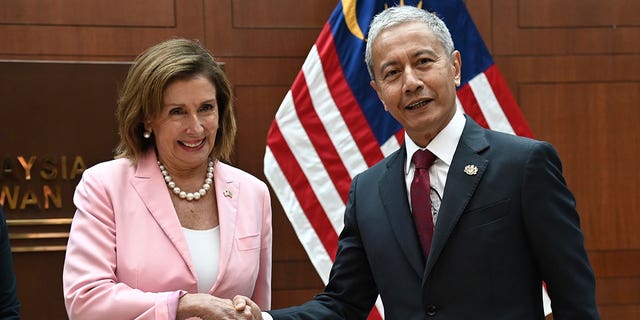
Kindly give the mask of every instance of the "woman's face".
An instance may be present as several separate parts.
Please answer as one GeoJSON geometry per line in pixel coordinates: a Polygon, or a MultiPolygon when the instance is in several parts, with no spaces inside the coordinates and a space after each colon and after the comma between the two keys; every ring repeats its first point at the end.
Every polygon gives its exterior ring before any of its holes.
{"type": "Polygon", "coordinates": [[[219,117],[215,86],[206,78],[202,76],[196,76],[192,78],[170,82],[163,92],[162,109],[158,116],[145,124],[146,131],[150,130],[154,133],[159,160],[173,173],[195,170],[207,165],[207,160],[213,149],[219,124],[219,117]]]}

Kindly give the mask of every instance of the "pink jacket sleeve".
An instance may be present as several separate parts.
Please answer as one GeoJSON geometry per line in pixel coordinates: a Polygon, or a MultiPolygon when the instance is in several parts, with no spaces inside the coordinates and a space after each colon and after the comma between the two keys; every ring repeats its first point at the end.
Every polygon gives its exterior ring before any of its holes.
{"type": "Polygon", "coordinates": [[[111,199],[100,178],[87,171],[77,187],[74,197],[74,202],[77,208],[73,221],[65,259],[63,274],[63,285],[65,305],[70,319],[170,319],[168,305],[177,305],[178,294],[174,291],[153,293],[132,288],[118,281],[116,277],[116,242],[114,214],[111,199]]]}
{"type": "Polygon", "coordinates": [[[271,284],[272,262],[272,217],[270,197],[268,190],[265,185],[263,207],[261,249],[260,256],[260,263],[258,275],[256,282],[256,286],[252,297],[251,297],[254,302],[259,305],[262,310],[271,310],[271,284]]]}

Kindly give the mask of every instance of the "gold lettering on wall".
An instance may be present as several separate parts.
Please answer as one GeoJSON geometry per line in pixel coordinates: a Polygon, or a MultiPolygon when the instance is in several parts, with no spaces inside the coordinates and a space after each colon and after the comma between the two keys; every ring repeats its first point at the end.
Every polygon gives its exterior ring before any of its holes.
{"type": "MultiPolygon", "coordinates": [[[[43,167],[40,171],[40,177],[45,180],[54,180],[57,176],[58,171],[57,164],[54,160],[49,158],[45,158],[43,161],[43,167]]],[[[65,156],[65,160],[66,162],[66,158],[65,156]]]]}
{"type": "Polygon", "coordinates": [[[31,180],[31,169],[36,159],[36,157],[32,155],[27,163],[22,156],[18,156],[17,158],[19,162],[23,168],[25,172],[25,180],[31,180]]]}
{"type": "Polygon", "coordinates": [[[73,211],[70,194],[87,166],[83,157],[78,155],[60,155],[56,156],[44,155],[19,154],[6,156],[0,159],[0,204],[8,215],[9,237],[12,241],[12,252],[32,252],[65,251],[71,222],[71,218],[56,218],[60,213],[59,209],[73,211]]]}
{"type": "MultiPolygon", "coordinates": [[[[13,190],[8,187],[10,186],[3,186],[0,192],[0,205],[8,204],[8,209],[15,209],[17,208],[23,210],[30,205],[41,207],[39,198],[37,193],[32,190],[28,190],[21,192],[21,186],[13,186],[13,190]],[[19,197],[21,200],[18,206],[19,197]],[[20,198],[20,193],[23,196],[20,198]]],[[[60,184],[55,185],[53,189],[50,185],[44,184],[42,187],[42,198],[44,202],[41,208],[50,209],[52,204],[54,208],[62,208],[62,201],[61,188],[60,184]]]]}
{"type": "Polygon", "coordinates": [[[5,157],[2,163],[2,172],[0,172],[0,204],[9,209],[25,210],[32,207],[43,209],[59,208],[63,207],[61,186],[63,182],[77,180],[87,167],[82,156],[73,156],[72,161],[65,155],[57,157],[49,156],[39,157],[34,155],[28,156],[19,155],[15,157],[5,157]]]}
{"type": "Polygon", "coordinates": [[[35,206],[39,205],[37,196],[33,191],[29,190],[25,192],[24,192],[20,206],[20,209],[23,210],[29,205],[35,205],[35,206]]]}
{"type": "Polygon", "coordinates": [[[49,201],[50,199],[56,209],[57,208],[61,208],[62,206],[62,201],[61,190],[60,185],[56,185],[56,192],[53,192],[53,191],[49,185],[43,185],[44,208],[49,210],[50,206],[49,201]]]}
{"type": "MultiPolygon", "coordinates": [[[[71,168],[71,173],[69,179],[73,180],[74,179],[75,179],[77,175],[81,174],[86,168],[86,166],[82,157],[77,156],[74,160],[73,166],[71,168]]],[[[66,175],[66,172],[63,173],[66,175]]]]}
{"type": "Polygon", "coordinates": [[[9,207],[13,209],[15,209],[17,205],[18,196],[20,187],[19,186],[15,186],[13,187],[13,191],[12,193],[8,186],[3,186],[0,192],[0,205],[4,205],[5,204],[5,200],[8,201],[9,207]]]}

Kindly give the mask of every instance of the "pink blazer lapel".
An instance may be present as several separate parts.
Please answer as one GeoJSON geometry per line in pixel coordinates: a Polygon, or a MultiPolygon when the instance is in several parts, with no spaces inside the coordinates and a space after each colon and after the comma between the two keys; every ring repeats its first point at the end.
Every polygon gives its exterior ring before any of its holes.
{"type": "Polygon", "coordinates": [[[215,192],[218,210],[218,218],[220,226],[220,235],[221,241],[219,270],[218,279],[213,288],[214,292],[221,284],[220,279],[225,279],[225,275],[231,267],[229,263],[232,252],[233,242],[235,238],[238,208],[238,202],[239,182],[233,179],[228,166],[216,160],[214,179],[215,192]]]}
{"type": "Polygon", "coordinates": [[[135,176],[132,180],[132,185],[146,206],[150,213],[168,238],[178,251],[194,276],[196,274],[190,258],[188,246],[174,207],[171,200],[168,190],[158,167],[155,153],[151,151],[142,156],[138,161],[135,176]]]}

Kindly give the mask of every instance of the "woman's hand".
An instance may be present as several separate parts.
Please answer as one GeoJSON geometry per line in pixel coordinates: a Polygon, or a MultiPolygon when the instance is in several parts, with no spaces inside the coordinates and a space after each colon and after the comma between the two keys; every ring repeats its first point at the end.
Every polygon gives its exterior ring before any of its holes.
{"type": "MultiPolygon", "coordinates": [[[[242,299],[238,299],[237,308],[231,300],[227,299],[222,299],[208,294],[200,293],[194,294],[187,294],[180,298],[179,301],[176,319],[181,320],[196,317],[205,320],[231,319],[250,320],[262,318],[254,318],[252,311],[251,303],[246,301],[252,301],[246,298],[244,306],[240,303],[242,299]]],[[[258,310],[258,315],[260,315],[260,311],[256,304],[255,308],[258,310]]]]}

